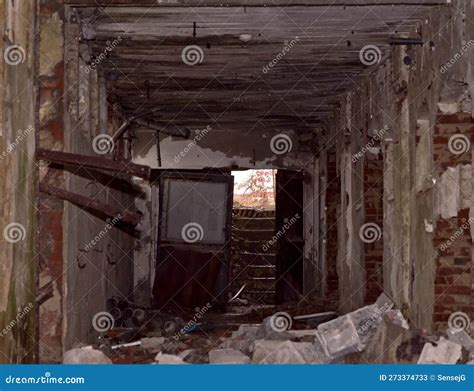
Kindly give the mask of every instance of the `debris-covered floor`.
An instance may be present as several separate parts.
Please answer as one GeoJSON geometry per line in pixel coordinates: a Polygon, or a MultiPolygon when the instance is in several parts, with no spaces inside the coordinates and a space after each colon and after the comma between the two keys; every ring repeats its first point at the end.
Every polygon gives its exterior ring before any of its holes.
{"type": "MultiPolygon", "coordinates": [[[[335,311],[318,312],[322,307],[330,308],[329,302],[307,305],[294,304],[278,308],[249,308],[235,307],[227,314],[215,314],[207,312],[207,308],[197,309],[190,321],[186,322],[180,317],[167,316],[158,312],[142,310],[145,317],[139,321],[134,317],[134,321],[142,325],[133,327],[115,327],[102,334],[96,344],[71,350],[66,353],[64,363],[169,364],[313,364],[349,363],[452,364],[474,364],[474,341],[465,326],[465,318],[456,318],[454,327],[443,333],[430,334],[410,327],[400,311],[394,308],[393,302],[383,293],[375,303],[343,316],[338,316],[335,311]]],[[[103,319],[105,328],[110,319],[103,319]]]]}

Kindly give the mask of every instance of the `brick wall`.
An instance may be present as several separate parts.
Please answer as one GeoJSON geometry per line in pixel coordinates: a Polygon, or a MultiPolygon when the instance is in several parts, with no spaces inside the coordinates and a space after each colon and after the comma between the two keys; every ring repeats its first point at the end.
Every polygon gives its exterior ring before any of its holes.
{"type": "MultiPolygon", "coordinates": [[[[40,239],[38,243],[39,269],[39,284],[40,288],[52,283],[53,296],[40,306],[39,329],[39,356],[40,362],[60,362],[62,355],[63,286],[64,274],[63,245],[63,202],[55,198],[39,193],[39,211],[38,226],[40,239]]],[[[49,55],[40,58],[39,86],[40,102],[39,147],[47,149],[62,150],[64,143],[64,122],[63,118],[64,74],[63,47],[63,8],[61,2],[51,1],[43,1],[40,8],[41,28],[40,49],[49,55]]],[[[40,173],[41,181],[59,187],[63,187],[63,172],[61,168],[51,166],[47,168],[46,164],[42,163],[40,173]]]]}
{"type": "MultiPolygon", "coordinates": [[[[434,233],[434,245],[438,252],[436,264],[434,325],[437,330],[445,330],[450,315],[456,312],[464,312],[472,321],[474,317],[474,302],[472,256],[472,241],[469,223],[469,206],[462,200],[468,197],[469,205],[471,196],[468,189],[473,187],[471,178],[464,175],[464,179],[460,178],[457,186],[448,186],[453,193],[464,189],[464,193],[460,195],[460,203],[456,215],[449,218],[438,216],[434,233]]],[[[464,173],[468,173],[472,162],[471,154],[472,150],[468,147],[464,153],[453,153],[449,146],[455,135],[464,135],[471,144],[474,140],[474,122],[469,114],[458,114],[452,115],[438,115],[434,140],[434,158],[438,181],[449,167],[456,168],[462,167],[464,173]]]]}

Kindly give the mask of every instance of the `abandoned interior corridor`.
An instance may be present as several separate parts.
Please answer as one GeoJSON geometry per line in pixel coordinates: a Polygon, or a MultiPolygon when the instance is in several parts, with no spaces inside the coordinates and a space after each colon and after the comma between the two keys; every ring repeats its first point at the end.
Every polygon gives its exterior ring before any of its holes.
{"type": "Polygon", "coordinates": [[[474,361],[474,226],[474,203],[471,142],[474,136],[474,3],[468,0],[161,0],[0,0],[2,31],[0,125],[0,231],[0,363],[14,363],[464,363],[474,361]],[[245,184],[234,187],[234,176],[253,172],[245,184]],[[245,187],[259,202],[247,204],[245,187]]]}

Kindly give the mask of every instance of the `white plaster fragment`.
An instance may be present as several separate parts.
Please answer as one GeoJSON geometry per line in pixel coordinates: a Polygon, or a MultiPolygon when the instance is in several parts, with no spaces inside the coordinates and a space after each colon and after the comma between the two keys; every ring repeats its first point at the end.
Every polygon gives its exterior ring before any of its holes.
{"type": "Polygon", "coordinates": [[[448,167],[446,171],[442,174],[438,183],[438,213],[444,220],[452,217],[456,217],[461,206],[460,187],[459,165],[455,167],[448,167]]]}
{"type": "Polygon", "coordinates": [[[435,346],[430,343],[426,343],[423,349],[419,359],[418,364],[456,364],[461,357],[462,353],[462,346],[458,344],[445,339],[442,336],[435,346]]]}
{"type": "Polygon", "coordinates": [[[469,163],[468,165],[459,165],[455,167],[448,167],[446,171],[442,174],[438,183],[437,204],[437,211],[440,216],[445,219],[457,216],[460,209],[466,208],[470,208],[471,204],[472,186],[471,178],[472,167],[469,163]]]}
{"type": "Polygon", "coordinates": [[[446,115],[447,114],[454,114],[459,112],[460,111],[458,102],[438,102],[438,108],[441,113],[446,115]]]}
{"type": "Polygon", "coordinates": [[[434,230],[433,224],[431,220],[425,219],[424,220],[425,232],[432,233],[434,230]]]}

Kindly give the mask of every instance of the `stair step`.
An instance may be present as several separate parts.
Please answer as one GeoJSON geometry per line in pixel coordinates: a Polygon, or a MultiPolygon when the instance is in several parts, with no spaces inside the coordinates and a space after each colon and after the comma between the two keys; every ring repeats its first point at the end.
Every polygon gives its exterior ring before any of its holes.
{"type": "Polygon", "coordinates": [[[260,218],[266,217],[269,218],[274,218],[275,214],[275,210],[274,209],[268,210],[259,210],[251,208],[235,208],[234,207],[233,212],[234,217],[239,217],[260,218]]]}
{"type": "Polygon", "coordinates": [[[250,279],[239,279],[239,283],[246,284],[246,289],[250,290],[263,291],[273,291],[275,290],[276,280],[275,278],[252,278],[250,279]]]}
{"type": "Polygon", "coordinates": [[[241,252],[236,252],[233,256],[233,264],[236,266],[246,266],[250,265],[255,266],[272,266],[276,265],[276,255],[273,253],[255,253],[247,252],[249,253],[241,252]]]}
{"type": "Polygon", "coordinates": [[[275,219],[272,217],[256,218],[238,217],[234,217],[233,222],[233,227],[240,229],[266,229],[274,231],[275,227],[275,219]]]}
{"type": "Polygon", "coordinates": [[[234,228],[232,232],[234,239],[250,240],[255,241],[269,241],[273,239],[274,233],[274,229],[246,229],[234,228]]]}
{"type": "Polygon", "coordinates": [[[275,276],[276,271],[276,267],[273,265],[251,265],[247,266],[234,266],[234,276],[239,279],[245,278],[266,277],[270,278],[275,276]]]}
{"type": "Polygon", "coordinates": [[[275,253],[276,251],[276,243],[270,242],[270,240],[244,240],[235,238],[233,242],[233,247],[235,252],[259,253],[268,253],[266,252],[275,253]]]}

